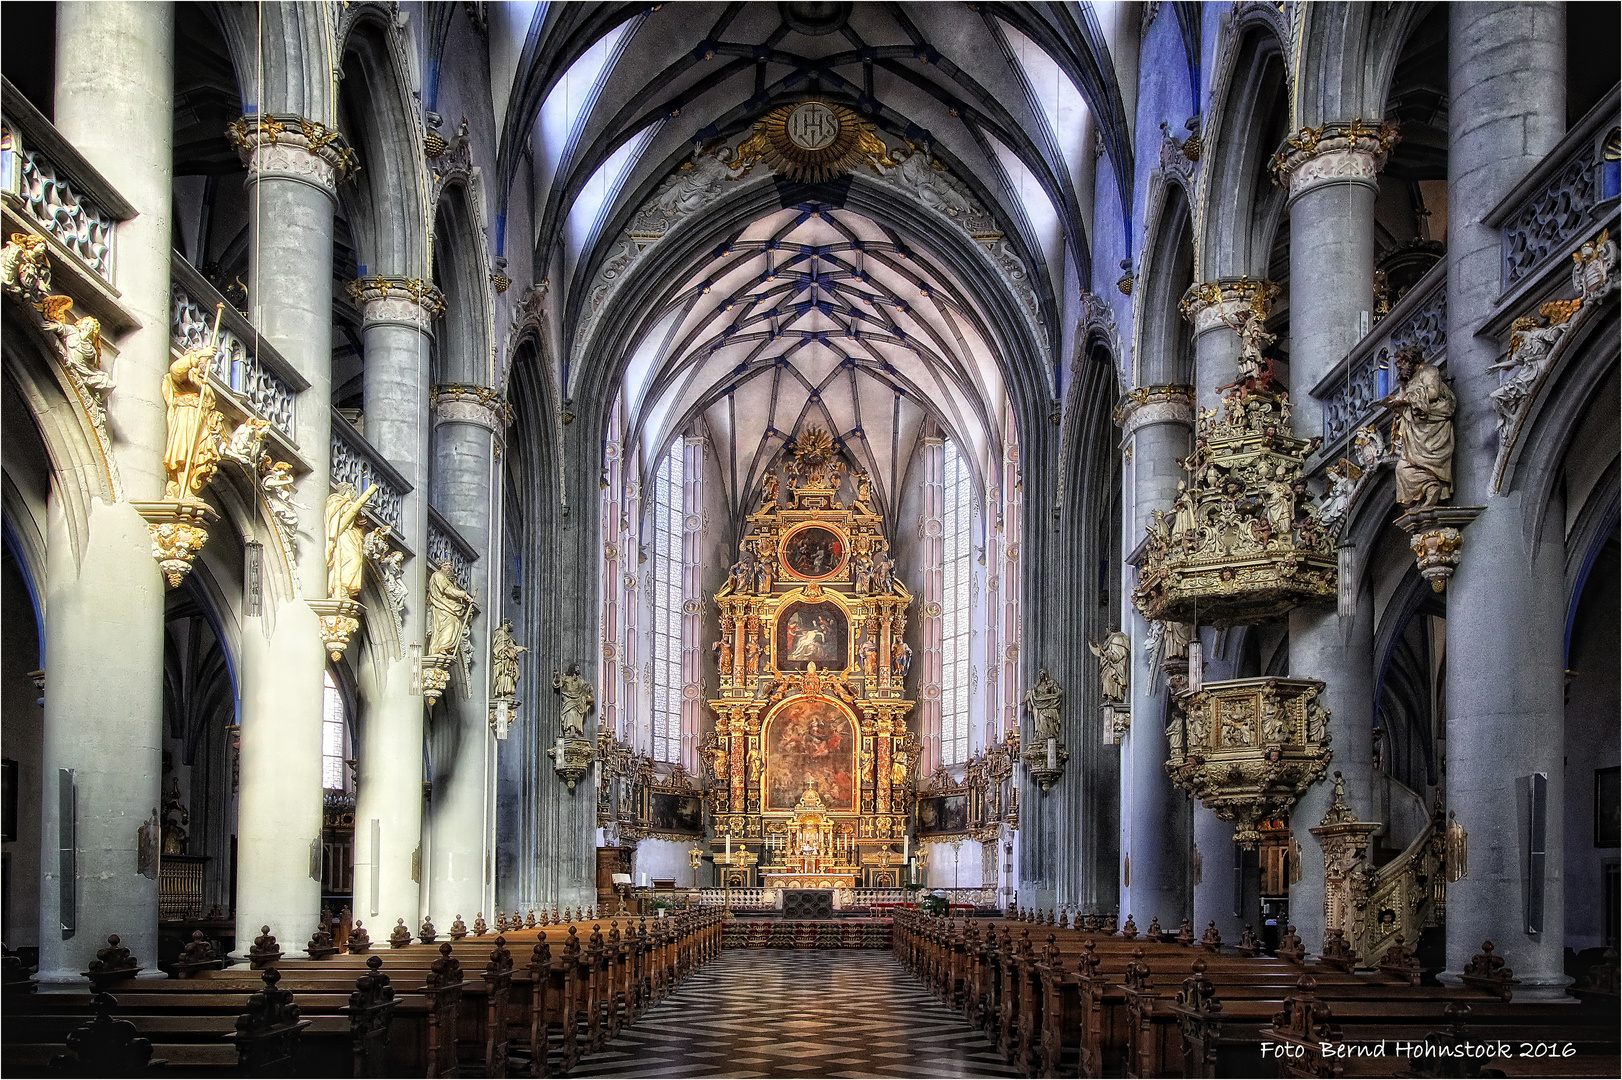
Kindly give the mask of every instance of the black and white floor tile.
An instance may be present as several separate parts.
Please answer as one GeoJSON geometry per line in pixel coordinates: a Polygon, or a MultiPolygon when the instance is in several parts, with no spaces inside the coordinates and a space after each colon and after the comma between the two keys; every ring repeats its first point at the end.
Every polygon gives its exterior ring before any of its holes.
{"type": "Polygon", "coordinates": [[[943,1005],[887,950],[729,950],[684,981],[674,994],[597,1052],[582,1059],[570,1076],[630,1078],[811,1077],[870,1078],[1019,1076],[984,1036],[943,1005]]]}

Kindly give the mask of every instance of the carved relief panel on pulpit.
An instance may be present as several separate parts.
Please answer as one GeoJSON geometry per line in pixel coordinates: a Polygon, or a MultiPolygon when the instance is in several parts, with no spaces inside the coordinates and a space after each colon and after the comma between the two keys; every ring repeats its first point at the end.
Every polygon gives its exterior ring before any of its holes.
{"type": "Polygon", "coordinates": [[[817,855],[822,877],[861,879],[863,847],[898,843],[906,829],[919,746],[906,724],[912,705],[905,682],[911,654],[903,639],[911,594],[897,581],[882,518],[870,508],[871,488],[865,473],[850,470],[827,432],[811,427],[790,445],[780,471],[763,479],[763,497],[725,582],[715,595],[722,637],[713,646],[720,673],[720,695],[709,702],[716,721],[700,749],[709,773],[716,834],[760,846],[760,872],[767,878],[790,870],[792,817],[811,786],[821,804],[834,847],[817,855]]]}

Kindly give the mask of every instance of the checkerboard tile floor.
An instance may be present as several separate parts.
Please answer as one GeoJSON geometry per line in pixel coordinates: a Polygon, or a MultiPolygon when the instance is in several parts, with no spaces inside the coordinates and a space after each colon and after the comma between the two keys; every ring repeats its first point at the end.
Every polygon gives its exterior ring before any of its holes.
{"type": "Polygon", "coordinates": [[[571,1077],[706,1078],[733,1077],[815,1077],[866,1078],[1019,1076],[982,1034],[969,1028],[961,1016],[942,1006],[888,951],[828,950],[724,950],[720,957],[683,981],[674,994],[597,1052],[580,1060],[571,1077]]]}

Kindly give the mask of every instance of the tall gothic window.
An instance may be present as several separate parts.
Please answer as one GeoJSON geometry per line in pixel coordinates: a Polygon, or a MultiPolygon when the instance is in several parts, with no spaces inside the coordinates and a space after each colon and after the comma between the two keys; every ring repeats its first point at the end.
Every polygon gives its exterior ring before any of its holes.
{"type": "Polygon", "coordinates": [[[654,487],[652,631],[652,756],[656,761],[679,762],[681,750],[682,674],[684,469],[682,440],[678,439],[659,464],[654,487]]]}
{"type": "Polygon", "coordinates": [[[972,598],[971,555],[973,550],[971,512],[971,471],[955,443],[949,440],[943,445],[942,497],[943,551],[941,673],[941,761],[949,766],[967,761],[969,752],[971,676],[970,671],[972,598]]]}
{"type": "Polygon", "coordinates": [[[322,756],[323,787],[328,790],[345,791],[345,709],[342,695],[330,670],[324,676],[323,699],[322,756]]]}

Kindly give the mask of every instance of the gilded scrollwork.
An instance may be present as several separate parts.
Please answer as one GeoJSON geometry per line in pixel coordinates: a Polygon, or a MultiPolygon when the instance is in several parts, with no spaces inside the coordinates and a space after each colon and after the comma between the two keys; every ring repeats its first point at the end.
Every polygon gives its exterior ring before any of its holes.
{"type": "Polygon", "coordinates": [[[1335,595],[1337,564],[1330,535],[1317,512],[1302,469],[1318,442],[1295,438],[1289,426],[1290,402],[1284,391],[1273,389],[1265,372],[1261,379],[1247,379],[1228,389],[1218,408],[1200,411],[1194,454],[1184,462],[1190,480],[1182,482],[1170,512],[1156,510],[1148,531],[1139,582],[1132,595],[1136,606],[1150,619],[1221,626],[1273,617],[1303,601],[1330,601],[1335,595]]]}
{"type": "Polygon", "coordinates": [[[1170,755],[1165,765],[1170,776],[1224,820],[1234,823],[1236,843],[1253,848],[1261,842],[1260,824],[1285,813],[1310,784],[1324,776],[1329,758],[1328,714],[1317,701],[1324,685],[1316,680],[1267,677],[1205,683],[1201,690],[1179,693],[1168,735],[1170,755]]]}

